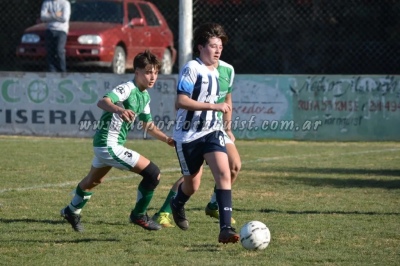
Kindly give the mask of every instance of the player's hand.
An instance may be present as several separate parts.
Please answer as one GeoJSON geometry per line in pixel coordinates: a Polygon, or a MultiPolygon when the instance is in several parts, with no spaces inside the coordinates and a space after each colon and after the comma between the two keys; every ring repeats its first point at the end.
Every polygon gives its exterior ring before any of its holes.
{"type": "Polygon", "coordinates": [[[61,17],[62,15],[62,11],[58,11],[55,13],[57,17],[61,17]]]}
{"type": "Polygon", "coordinates": [[[214,105],[215,107],[214,111],[215,110],[216,111],[220,111],[224,113],[230,112],[231,110],[231,106],[228,104],[224,102],[225,103],[219,103],[214,105]]]}
{"type": "Polygon", "coordinates": [[[232,132],[233,131],[228,130],[230,131],[226,131],[226,132],[228,136],[232,141],[233,142],[235,142],[235,137],[232,132]]]}
{"type": "Polygon", "coordinates": [[[174,147],[175,147],[175,143],[173,138],[171,137],[166,137],[166,142],[169,146],[174,147]]]}
{"type": "Polygon", "coordinates": [[[134,121],[135,117],[135,113],[132,110],[122,109],[117,112],[117,113],[123,121],[130,123],[134,121]]]}

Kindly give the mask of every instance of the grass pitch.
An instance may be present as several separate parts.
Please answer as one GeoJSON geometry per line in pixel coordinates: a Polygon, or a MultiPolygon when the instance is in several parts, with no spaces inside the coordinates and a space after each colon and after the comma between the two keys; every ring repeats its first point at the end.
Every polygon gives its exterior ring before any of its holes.
{"type": "MultiPolygon", "coordinates": [[[[85,233],[76,233],[59,215],[59,210],[71,201],[70,193],[89,169],[92,158],[91,139],[43,138],[0,136],[0,265],[7,265],[356,265],[400,265],[400,142],[345,142],[240,141],[236,143],[242,159],[242,169],[233,189],[233,215],[237,222],[236,228],[251,220],[263,221],[269,227],[272,237],[270,245],[266,250],[255,252],[245,250],[240,244],[223,245],[218,243],[218,221],[204,215],[204,208],[212,192],[213,182],[210,171],[206,168],[200,190],[191,198],[186,207],[191,227],[186,232],[176,228],[167,228],[153,233],[128,223],[128,217],[136,198],[136,189],[140,179],[138,175],[113,169],[104,183],[95,189],[94,194],[82,213],[85,233]]],[[[162,170],[162,179],[149,209],[149,215],[153,215],[162,204],[171,186],[180,175],[179,167],[174,150],[161,142],[147,140],[129,140],[127,145],[155,162],[162,170]]]]}

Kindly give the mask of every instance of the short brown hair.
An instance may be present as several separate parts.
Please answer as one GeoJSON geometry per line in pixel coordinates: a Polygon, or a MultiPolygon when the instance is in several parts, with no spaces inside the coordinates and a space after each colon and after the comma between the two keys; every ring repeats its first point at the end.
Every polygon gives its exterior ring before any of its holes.
{"type": "Polygon", "coordinates": [[[161,68],[161,63],[154,54],[149,51],[150,50],[145,50],[145,51],[136,55],[133,62],[134,67],[133,71],[135,71],[137,68],[144,69],[150,65],[154,66],[157,70],[160,70],[161,68]]]}
{"type": "Polygon", "coordinates": [[[193,45],[193,53],[198,56],[199,52],[199,51],[197,47],[199,45],[205,46],[208,42],[210,38],[216,37],[221,39],[223,45],[228,41],[228,37],[222,25],[221,25],[217,23],[208,22],[201,25],[197,28],[196,28],[194,32],[193,45]]]}

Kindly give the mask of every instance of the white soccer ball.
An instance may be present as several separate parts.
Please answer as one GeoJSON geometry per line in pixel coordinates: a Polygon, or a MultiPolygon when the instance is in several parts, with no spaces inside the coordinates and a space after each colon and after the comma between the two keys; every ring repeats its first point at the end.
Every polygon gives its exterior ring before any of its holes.
{"type": "Polygon", "coordinates": [[[242,245],[245,249],[252,250],[263,250],[269,245],[271,237],[269,228],[263,223],[259,221],[250,221],[243,226],[240,231],[240,241],[242,245]]]}

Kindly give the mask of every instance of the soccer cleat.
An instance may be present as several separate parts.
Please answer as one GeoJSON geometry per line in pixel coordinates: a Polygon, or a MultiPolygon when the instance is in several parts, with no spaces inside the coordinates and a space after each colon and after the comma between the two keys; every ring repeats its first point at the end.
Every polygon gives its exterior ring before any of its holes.
{"type": "Polygon", "coordinates": [[[134,224],[138,225],[147,230],[159,230],[161,229],[161,225],[149,218],[147,214],[138,215],[134,215],[133,212],[131,212],[130,217],[130,222],[134,224]]]}
{"type": "Polygon", "coordinates": [[[172,212],[174,221],[179,228],[183,230],[187,230],[189,227],[189,223],[187,219],[186,219],[184,206],[183,206],[180,208],[174,205],[173,200],[174,199],[173,197],[170,201],[170,205],[172,212]]]}
{"type": "Polygon", "coordinates": [[[71,211],[67,206],[60,211],[61,216],[70,223],[73,229],[78,232],[83,232],[84,230],[83,226],[80,221],[81,216],[79,214],[75,214],[71,212],[71,211]]]}
{"type": "Polygon", "coordinates": [[[222,229],[221,230],[218,238],[218,242],[221,243],[225,244],[230,243],[236,243],[238,242],[240,238],[239,234],[236,233],[234,228],[230,227],[226,227],[222,229]]]}
{"type": "MultiPolygon", "coordinates": [[[[219,219],[219,210],[217,209],[211,209],[208,204],[205,209],[205,214],[213,218],[219,219]]],[[[231,224],[236,224],[236,222],[234,218],[232,216],[231,218],[231,224]]]]}
{"type": "Polygon", "coordinates": [[[156,213],[152,218],[153,221],[155,221],[163,227],[166,228],[171,228],[175,227],[172,223],[172,221],[169,215],[171,215],[167,212],[159,212],[161,213],[156,213]]]}

